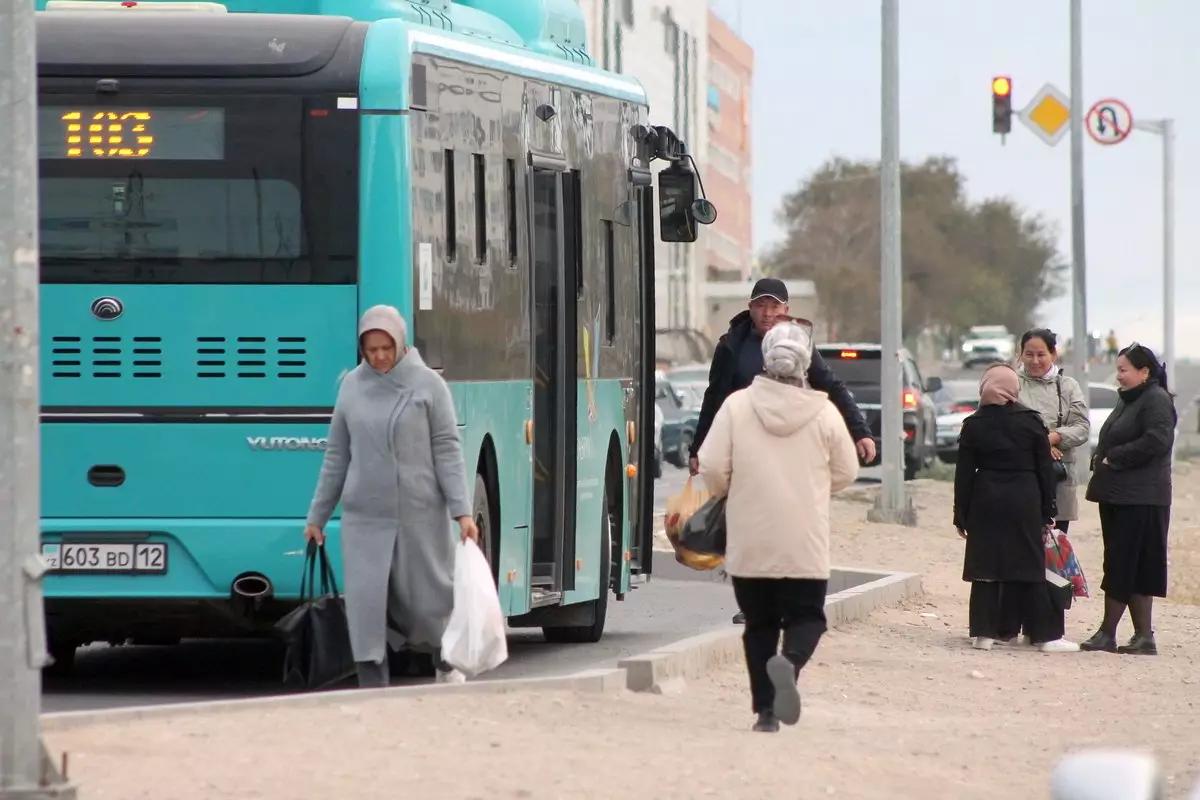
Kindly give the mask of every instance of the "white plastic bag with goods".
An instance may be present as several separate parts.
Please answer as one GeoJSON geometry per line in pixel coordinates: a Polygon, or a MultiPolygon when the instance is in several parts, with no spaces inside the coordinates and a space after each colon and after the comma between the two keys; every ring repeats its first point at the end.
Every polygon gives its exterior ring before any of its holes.
{"type": "Polygon", "coordinates": [[[442,659],[469,677],[473,677],[496,668],[507,659],[506,625],[488,560],[479,547],[470,540],[461,543],[457,549],[454,579],[454,607],[442,641],[442,659]]]}

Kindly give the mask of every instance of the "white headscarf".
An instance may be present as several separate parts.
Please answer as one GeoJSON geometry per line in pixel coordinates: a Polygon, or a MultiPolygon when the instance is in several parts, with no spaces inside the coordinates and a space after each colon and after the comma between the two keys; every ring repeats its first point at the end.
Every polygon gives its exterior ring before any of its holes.
{"type": "Polygon", "coordinates": [[[387,305],[377,305],[368,309],[361,317],[358,331],[359,339],[370,330],[379,330],[388,334],[394,341],[398,355],[402,355],[407,345],[407,326],[403,317],[395,307],[387,305]]]}
{"type": "Polygon", "coordinates": [[[811,365],[812,355],[812,331],[806,327],[790,322],[778,323],[768,331],[764,337],[762,347],[764,358],[764,368],[768,375],[777,378],[803,381],[811,365]]]}

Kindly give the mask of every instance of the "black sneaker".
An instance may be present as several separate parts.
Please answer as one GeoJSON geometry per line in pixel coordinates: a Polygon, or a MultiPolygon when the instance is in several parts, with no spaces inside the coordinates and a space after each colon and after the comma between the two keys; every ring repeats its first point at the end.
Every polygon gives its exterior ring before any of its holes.
{"type": "Polygon", "coordinates": [[[775,733],[780,731],[780,723],[772,711],[764,711],[759,713],[752,730],[756,732],[764,732],[775,733]]]}
{"type": "Polygon", "coordinates": [[[734,615],[732,619],[732,623],[736,625],[744,625],[746,621],[745,614],[740,611],[734,615]]]}
{"type": "Polygon", "coordinates": [[[1130,640],[1128,644],[1117,647],[1116,652],[1120,654],[1147,655],[1158,655],[1155,639],[1153,632],[1146,634],[1135,633],[1130,640]]]}
{"type": "Polygon", "coordinates": [[[1088,639],[1080,644],[1080,650],[1090,652],[1102,652],[1117,653],[1118,649],[1115,636],[1109,634],[1102,630],[1098,630],[1088,639]]]}

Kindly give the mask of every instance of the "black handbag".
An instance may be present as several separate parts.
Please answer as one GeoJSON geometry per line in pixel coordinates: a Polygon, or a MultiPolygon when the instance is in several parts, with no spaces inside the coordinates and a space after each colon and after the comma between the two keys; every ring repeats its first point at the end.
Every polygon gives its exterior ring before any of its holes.
{"type": "Polygon", "coordinates": [[[276,631],[287,647],[284,663],[284,682],[310,691],[322,689],[345,680],[357,673],[351,645],[344,600],[340,595],[324,545],[309,541],[300,593],[300,605],[276,623],[276,631]],[[319,560],[321,569],[321,592],[315,595],[315,571],[319,560]]]}
{"type": "Polygon", "coordinates": [[[724,557],[726,548],[726,495],[718,498],[710,498],[691,516],[685,524],[679,538],[679,546],[695,553],[724,557]]]}
{"type": "MultiPolygon", "coordinates": [[[[1058,460],[1053,460],[1053,471],[1056,481],[1061,483],[1068,480],[1070,476],[1068,465],[1064,461],[1058,460]]],[[[1056,427],[1061,427],[1063,423],[1064,419],[1062,408],[1061,374],[1056,377],[1057,395],[1058,400],[1057,407],[1057,423],[1056,427]]]]}

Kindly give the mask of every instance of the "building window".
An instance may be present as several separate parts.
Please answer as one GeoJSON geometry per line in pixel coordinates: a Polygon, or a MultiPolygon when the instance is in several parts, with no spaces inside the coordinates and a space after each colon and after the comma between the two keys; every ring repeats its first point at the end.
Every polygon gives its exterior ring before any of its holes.
{"type": "Polygon", "coordinates": [[[623,30],[622,26],[618,24],[615,29],[613,46],[614,56],[614,71],[618,73],[623,73],[623,30]]]}
{"type": "Polygon", "coordinates": [[[741,82],[736,74],[725,64],[717,60],[709,60],[710,81],[721,90],[735,100],[741,97],[741,82]]]}
{"type": "Polygon", "coordinates": [[[720,108],[720,93],[718,89],[715,85],[710,84],[707,93],[708,108],[719,112],[720,108]]]}
{"type": "Polygon", "coordinates": [[[634,0],[619,0],[621,9],[621,23],[632,28],[634,24],[634,0]]]}
{"type": "Polygon", "coordinates": [[[739,159],[732,153],[714,142],[709,142],[709,164],[726,177],[736,182],[741,182],[743,170],[739,159]]]}

